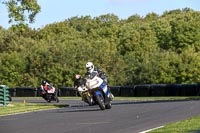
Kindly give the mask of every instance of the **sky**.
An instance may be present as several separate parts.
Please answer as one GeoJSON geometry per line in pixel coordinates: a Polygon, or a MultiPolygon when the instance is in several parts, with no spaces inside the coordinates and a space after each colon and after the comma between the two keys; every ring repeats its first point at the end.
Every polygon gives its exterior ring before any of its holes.
{"type": "MultiPolygon", "coordinates": [[[[137,14],[141,16],[141,17],[145,17],[148,13],[152,13],[153,12],[159,15],[161,15],[166,11],[174,10],[177,9],[190,8],[196,11],[200,11],[200,0],[38,0],[38,3],[41,7],[41,12],[37,15],[35,19],[35,23],[28,25],[32,28],[43,28],[45,25],[57,22],[60,22],[70,18],[78,16],[78,17],[85,16],[97,17],[101,15],[109,14],[113,14],[119,17],[119,19],[127,19],[131,16],[137,14]]],[[[12,25],[8,23],[8,15],[6,7],[2,4],[0,3],[0,26],[7,29],[12,25]]],[[[0,0],[0,2],[4,1],[0,0]]]]}

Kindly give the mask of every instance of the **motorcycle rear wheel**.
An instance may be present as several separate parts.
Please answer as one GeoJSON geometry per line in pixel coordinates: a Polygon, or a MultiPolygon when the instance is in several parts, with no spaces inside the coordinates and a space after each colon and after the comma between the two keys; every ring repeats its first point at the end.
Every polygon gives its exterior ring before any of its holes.
{"type": "Polygon", "coordinates": [[[87,103],[90,105],[88,106],[92,106],[93,105],[93,101],[91,97],[87,96],[86,95],[87,103]]]}

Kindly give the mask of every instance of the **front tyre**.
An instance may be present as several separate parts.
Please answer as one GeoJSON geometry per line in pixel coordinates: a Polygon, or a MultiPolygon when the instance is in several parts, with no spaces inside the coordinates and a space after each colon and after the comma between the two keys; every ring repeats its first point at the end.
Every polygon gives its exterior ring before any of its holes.
{"type": "Polygon", "coordinates": [[[51,99],[48,99],[47,102],[50,103],[51,103],[51,99]]]}
{"type": "Polygon", "coordinates": [[[84,91],[82,98],[83,96],[84,101],[90,105],[88,106],[92,106],[93,104],[93,100],[89,92],[87,90],[85,93],[84,91]]]}
{"type": "Polygon", "coordinates": [[[91,97],[87,96],[86,99],[87,97],[87,101],[90,107],[91,106],[93,105],[93,99],[91,97]]]}
{"type": "Polygon", "coordinates": [[[104,100],[103,96],[97,95],[96,97],[97,103],[98,103],[101,110],[105,110],[106,107],[105,106],[104,100]]]}
{"type": "Polygon", "coordinates": [[[57,96],[56,98],[56,102],[59,103],[59,100],[57,96]]]}
{"type": "Polygon", "coordinates": [[[107,105],[105,105],[106,110],[107,109],[111,109],[112,106],[110,101],[107,105]]]}

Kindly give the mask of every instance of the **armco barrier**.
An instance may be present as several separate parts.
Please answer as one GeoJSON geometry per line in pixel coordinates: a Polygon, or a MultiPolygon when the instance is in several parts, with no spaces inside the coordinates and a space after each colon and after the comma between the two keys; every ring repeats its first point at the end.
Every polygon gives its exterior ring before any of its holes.
{"type": "Polygon", "coordinates": [[[120,88],[120,92],[121,90],[120,96],[135,96],[135,86],[133,85],[131,86],[121,86],[120,88]]]}
{"type": "Polygon", "coordinates": [[[196,84],[197,90],[197,96],[200,96],[200,83],[198,83],[196,84]]]}
{"type": "Polygon", "coordinates": [[[41,98],[42,94],[41,96],[42,92],[42,91],[40,87],[38,87],[37,90],[37,96],[40,96],[41,98]]]}
{"type": "Polygon", "coordinates": [[[181,89],[182,85],[180,84],[168,84],[166,87],[167,90],[166,95],[167,96],[182,96],[180,95],[181,93],[181,89]]]}
{"type": "Polygon", "coordinates": [[[180,95],[183,96],[197,96],[198,94],[197,84],[182,84],[181,86],[180,95]]]}
{"type": "MultiPolygon", "coordinates": [[[[112,92],[114,96],[199,96],[200,94],[200,84],[198,83],[196,84],[149,84],[139,85],[119,86],[110,86],[111,92],[112,92]]],[[[16,96],[18,97],[41,96],[41,93],[39,88],[29,87],[19,87],[17,88],[9,88],[9,92],[10,96],[14,97],[16,96]]],[[[74,87],[60,87],[62,88],[58,88],[58,96],[78,96],[77,91],[72,88],[74,87]]]]}
{"type": "Polygon", "coordinates": [[[165,87],[168,85],[164,84],[152,84],[151,86],[150,84],[150,88],[149,95],[152,96],[166,96],[167,92],[167,88],[165,87]]]}
{"type": "Polygon", "coordinates": [[[16,96],[19,97],[25,97],[23,96],[29,97],[33,97],[37,96],[37,88],[25,87],[17,87],[16,90],[16,96]]]}
{"type": "Polygon", "coordinates": [[[150,85],[149,84],[146,84],[142,85],[135,85],[135,96],[150,96],[150,85]]]}
{"type": "Polygon", "coordinates": [[[59,96],[77,96],[77,91],[72,88],[74,87],[62,87],[64,88],[59,88],[59,96]]]}
{"type": "Polygon", "coordinates": [[[9,88],[9,94],[11,97],[15,97],[16,95],[16,89],[14,88],[9,88]]]}
{"type": "Polygon", "coordinates": [[[110,88],[110,89],[113,95],[116,96],[121,96],[121,90],[120,92],[121,88],[120,86],[113,86],[111,87],[110,88]]]}

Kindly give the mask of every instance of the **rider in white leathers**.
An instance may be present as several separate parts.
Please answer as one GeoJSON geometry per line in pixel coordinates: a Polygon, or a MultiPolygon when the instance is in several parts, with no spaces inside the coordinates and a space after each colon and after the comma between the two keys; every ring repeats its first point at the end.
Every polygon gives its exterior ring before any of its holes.
{"type": "MultiPolygon", "coordinates": [[[[108,79],[105,73],[104,73],[99,67],[96,71],[92,62],[88,62],[86,63],[86,67],[87,73],[86,71],[85,77],[86,79],[90,79],[94,77],[96,75],[102,79],[103,81],[102,85],[103,84],[106,84],[108,87],[107,83],[108,81],[107,82],[108,79]]],[[[108,90],[110,94],[110,98],[113,99],[114,97],[110,90],[109,86],[108,89],[108,90]]]]}

